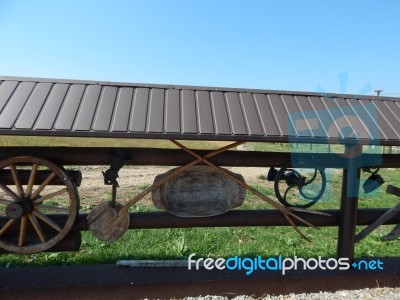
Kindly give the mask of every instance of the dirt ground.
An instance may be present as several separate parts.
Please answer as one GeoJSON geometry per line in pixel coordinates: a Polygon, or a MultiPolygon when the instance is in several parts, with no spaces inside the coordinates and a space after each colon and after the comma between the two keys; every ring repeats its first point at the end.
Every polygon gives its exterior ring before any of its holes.
{"type": "MultiPolygon", "coordinates": [[[[174,167],[150,166],[124,166],[119,172],[118,182],[120,187],[118,190],[118,202],[123,203],[127,201],[131,197],[153,183],[155,177],[160,174],[172,169],[174,167]]],[[[85,166],[77,168],[82,172],[82,182],[79,191],[81,201],[81,205],[94,205],[109,199],[111,190],[111,186],[104,185],[102,172],[106,171],[108,167],[106,166],[85,166]]],[[[265,185],[266,181],[259,178],[262,175],[266,176],[268,169],[264,167],[262,168],[231,167],[227,169],[233,172],[241,174],[245,179],[248,184],[252,185],[261,184],[265,185]]],[[[149,194],[143,201],[147,202],[152,201],[149,194]]]]}

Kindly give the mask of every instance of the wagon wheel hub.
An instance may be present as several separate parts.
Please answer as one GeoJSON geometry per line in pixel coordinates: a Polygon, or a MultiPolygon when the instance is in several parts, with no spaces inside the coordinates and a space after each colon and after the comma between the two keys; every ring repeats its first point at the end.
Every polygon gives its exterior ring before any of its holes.
{"type": "Polygon", "coordinates": [[[11,219],[18,219],[25,215],[29,214],[34,210],[34,206],[33,202],[30,198],[26,197],[20,197],[15,201],[6,206],[6,215],[11,219]]]}

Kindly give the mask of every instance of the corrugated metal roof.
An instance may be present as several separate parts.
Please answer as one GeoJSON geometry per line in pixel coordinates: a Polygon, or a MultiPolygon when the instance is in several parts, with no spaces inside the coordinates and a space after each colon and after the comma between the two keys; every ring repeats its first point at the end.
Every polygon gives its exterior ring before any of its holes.
{"type": "Polygon", "coordinates": [[[326,94],[299,92],[243,89],[119,83],[10,77],[0,77],[0,134],[73,136],[118,137],[168,139],[233,140],[283,142],[340,143],[358,142],[365,144],[400,145],[400,99],[396,98],[350,95],[326,94]]]}

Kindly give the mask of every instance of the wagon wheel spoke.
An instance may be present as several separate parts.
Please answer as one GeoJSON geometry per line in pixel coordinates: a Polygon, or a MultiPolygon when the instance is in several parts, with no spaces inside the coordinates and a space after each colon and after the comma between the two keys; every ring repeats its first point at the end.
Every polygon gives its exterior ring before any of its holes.
{"type": "Polygon", "coordinates": [[[23,246],[25,242],[26,230],[27,217],[25,216],[24,215],[21,219],[20,228],[19,238],[18,242],[18,246],[21,247],[23,246]]]}
{"type": "Polygon", "coordinates": [[[36,207],[37,209],[41,209],[55,212],[64,213],[68,213],[69,211],[69,209],[61,207],[54,206],[42,205],[37,205],[36,207]]]}
{"type": "Polygon", "coordinates": [[[67,188],[64,188],[60,190],[49,194],[39,198],[36,199],[32,202],[36,205],[42,203],[46,200],[48,200],[52,198],[63,194],[68,192],[67,188]]]}
{"type": "Polygon", "coordinates": [[[3,204],[7,205],[13,202],[13,201],[7,199],[1,198],[0,199],[0,203],[3,204]]]}
{"type": "Polygon", "coordinates": [[[0,232],[0,236],[4,234],[15,222],[15,219],[11,219],[1,228],[0,232]]]}
{"type": "Polygon", "coordinates": [[[4,186],[1,182],[0,184],[0,188],[14,200],[17,200],[18,196],[10,189],[5,185],[4,186]]]}
{"type": "Polygon", "coordinates": [[[33,211],[33,215],[40,219],[47,224],[52,227],[59,232],[63,229],[54,221],[47,216],[38,211],[33,211]]]}
{"type": "Polygon", "coordinates": [[[15,166],[16,165],[11,165],[10,168],[13,178],[15,184],[17,188],[19,196],[23,197],[22,196],[24,195],[24,191],[20,180],[18,172],[15,166]]]}
{"type": "Polygon", "coordinates": [[[13,187],[0,183],[0,215],[5,214],[8,218],[0,228],[0,247],[10,252],[22,254],[30,254],[45,251],[55,246],[69,233],[75,222],[79,209],[79,197],[77,192],[76,185],[63,168],[45,159],[31,156],[20,156],[10,158],[0,161],[0,170],[8,172],[8,176],[13,178],[13,187]],[[31,170],[24,170],[28,175],[26,182],[22,180],[22,172],[20,166],[28,166],[31,170]],[[63,221],[55,222],[51,215],[64,214],[63,221]],[[49,184],[59,186],[54,189],[49,189],[49,184]],[[42,181],[37,182],[43,174],[47,174],[42,181]],[[45,192],[46,186],[49,191],[45,192]]]}
{"type": "Polygon", "coordinates": [[[53,180],[56,175],[53,171],[46,179],[35,191],[32,195],[31,197],[32,199],[36,198],[45,187],[53,180]]]}
{"type": "Polygon", "coordinates": [[[45,243],[46,241],[46,239],[41,227],[37,219],[34,215],[30,214],[28,217],[34,228],[42,243],[45,243]]]}
{"type": "Polygon", "coordinates": [[[27,196],[30,196],[32,192],[33,185],[36,177],[38,165],[33,163],[31,173],[29,179],[27,188],[26,192],[27,196]]]}

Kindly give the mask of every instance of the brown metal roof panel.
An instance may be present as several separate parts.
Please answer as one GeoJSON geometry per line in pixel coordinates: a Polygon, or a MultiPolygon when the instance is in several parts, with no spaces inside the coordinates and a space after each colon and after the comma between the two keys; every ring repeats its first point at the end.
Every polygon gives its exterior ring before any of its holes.
{"type": "Polygon", "coordinates": [[[398,136],[400,133],[400,119],[395,115],[393,111],[388,104],[388,103],[393,101],[381,101],[377,100],[372,102],[385,118],[386,120],[394,130],[398,136]]]}
{"type": "Polygon", "coordinates": [[[18,86],[0,115],[0,128],[7,128],[11,129],[16,121],[21,111],[29,97],[35,86],[35,83],[29,82],[21,82],[18,86]]]}
{"type": "MultiPolygon", "coordinates": [[[[400,106],[394,101],[385,101],[384,104],[386,105],[393,115],[395,120],[399,121],[400,123],[400,106]]],[[[400,132],[400,126],[395,126],[396,132],[400,132]]]]}
{"type": "Polygon", "coordinates": [[[35,87],[33,91],[28,99],[17,120],[15,124],[15,128],[20,129],[31,129],[39,114],[44,104],[51,89],[52,85],[51,83],[38,83],[35,87]]]}
{"type": "Polygon", "coordinates": [[[90,85],[86,87],[79,109],[73,128],[73,130],[80,131],[86,131],[91,130],[91,128],[94,116],[99,99],[102,87],[97,85],[90,85]]]}
{"type": "Polygon", "coordinates": [[[334,101],[338,109],[332,110],[337,117],[335,121],[339,128],[341,133],[345,139],[369,139],[371,138],[366,128],[364,123],[358,115],[354,113],[354,111],[347,101],[343,98],[334,98],[334,101]]]}
{"type": "MultiPolygon", "coordinates": [[[[316,92],[295,91],[279,90],[253,89],[238,88],[216,87],[194,86],[170,85],[160,84],[135,83],[102,81],[86,80],[60,79],[38,78],[17,77],[7,76],[0,76],[0,81],[20,81],[39,82],[73,84],[96,85],[108,86],[141,88],[150,88],[173,89],[179,89],[199,91],[206,91],[239,92],[268,94],[287,95],[293,95],[297,96],[301,95],[306,96],[314,96],[321,97],[319,96],[338,97],[338,95],[333,93],[324,94],[316,92]]],[[[376,99],[376,96],[370,96],[348,95],[341,94],[340,97],[360,99],[376,99]]],[[[378,99],[396,101],[400,101],[400,98],[386,97],[381,97],[378,99]]]]}
{"type": "Polygon", "coordinates": [[[264,133],[268,136],[280,136],[281,134],[278,127],[273,114],[268,100],[265,94],[254,94],[254,101],[260,116],[260,121],[263,128],[264,133]]]}
{"type": "MultiPolygon", "coordinates": [[[[387,123],[388,123],[395,133],[397,137],[398,140],[400,136],[400,117],[395,114],[396,109],[390,109],[389,103],[397,104],[393,101],[383,101],[375,100],[377,101],[372,101],[376,107],[380,112],[387,123]]],[[[398,109],[399,115],[400,113],[400,107],[397,105],[398,109]]]]}
{"type": "Polygon", "coordinates": [[[373,139],[371,140],[379,139],[379,137],[385,138],[385,137],[378,127],[375,120],[376,119],[372,116],[376,116],[376,113],[371,116],[370,111],[371,106],[367,105],[365,108],[359,100],[349,99],[340,99],[344,104],[342,108],[352,128],[354,133],[360,138],[365,139],[373,139]]]}
{"type": "MultiPolygon", "coordinates": [[[[391,140],[400,138],[399,137],[399,136],[394,129],[391,123],[389,123],[387,118],[383,115],[381,111],[376,104],[382,102],[378,100],[374,101],[368,100],[359,100],[358,102],[362,105],[371,117],[375,122],[375,128],[380,129],[386,138],[391,140]]],[[[375,139],[382,139],[383,135],[379,136],[376,131],[371,133],[373,134],[375,139]]],[[[386,116],[390,118],[391,114],[386,114],[386,116]]]]}
{"type": "Polygon", "coordinates": [[[296,99],[291,95],[282,95],[281,98],[285,108],[287,121],[291,126],[287,128],[292,128],[295,130],[288,134],[292,136],[307,137],[312,137],[313,135],[309,128],[308,124],[305,120],[305,116],[298,105],[296,99]]]}
{"type": "Polygon", "coordinates": [[[317,97],[311,96],[313,97],[309,97],[310,103],[310,104],[314,110],[315,113],[318,118],[319,123],[318,126],[322,126],[323,130],[327,132],[327,137],[330,138],[341,138],[342,136],[335,121],[334,115],[331,114],[330,110],[328,110],[323,97],[317,97]]]}
{"type": "MultiPolygon", "coordinates": [[[[328,136],[328,134],[323,123],[321,121],[315,110],[312,105],[310,100],[309,97],[303,96],[295,96],[294,99],[296,102],[301,111],[301,115],[299,115],[300,119],[302,116],[307,124],[307,128],[311,131],[313,136],[325,138],[329,137],[328,136]]],[[[317,97],[316,101],[320,101],[317,97]]]]}
{"type": "Polygon", "coordinates": [[[319,142],[337,142],[337,138],[358,139],[368,142],[372,136],[373,142],[386,144],[390,141],[398,141],[400,137],[400,99],[337,95],[330,97],[308,93],[251,91],[233,89],[198,87],[181,87],[154,85],[145,85],[47,80],[15,79],[0,81],[0,126],[2,134],[53,134],[69,136],[111,136],[141,138],[171,138],[217,140],[236,140],[319,142]],[[56,129],[57,133],[50,131],[56,129]]]}
{"type": "Polygon", "coordinates": [[[118,93],[114,110],[113,117],[110,130],[114,132],[124,132],[128,131],[129,120],[133,98],[133,92],[134,92],[133,88],[120,88],[118,93]]]}
{"type": "Polygon", "coordinates": [[[249,93],[240,93],[240,98],[243,109],[243,112],[245,117],[245,121],[250,134],[253,135],[263,135],[265,134],[261,125],[261,124],[257,109],[254,102],[253,95],[249,93]]]}
{"type": "Polygon", "coordinates": [[[45,104],[44,105],[34,126],[34,129],[45,130],[51,130],[56,119],[59,111],[62,105],[64,99],[67,93],[69,86],[68,84],[55,84],[52,89],[45,104]]]}
{"type": "Polygon", "coordinates": [[[93,124],[93,131],[109,131],[110,126],[117,95],[118,89],[117,87],[105,86],[102,91],[93,124]]]}
{"type": "Polygon", "coordinates": [[[197,120],[198,118],[199,128],[199,132],[202,134],[211,134],[215,133],[213,121],[213,116],[211,106],[210,93],[207,91],[197,91],[196,94],[197,120]]]}
{"type": "Polygon", "coordinates": [[[149,88],[136,88],[134,93],[131,117],[129,130],[135,132],[144,132],[146,129],[147,112],[148,108],[149,96],[149,88]]]}
{"type": "Polygon", "coordinates": [[[147,123],[148,121],[147,130],[148,132],[163,133],[164,115],[164,105],[165,89],[157,89],[153,88],[150,92],[150,98],[149,105],[148,118],[147,123]]]}
{"type": "Polygon", "coordinates": [[[237,92],[226,92],[225,95],[228,112],[229,120],[231,125],[232,131],[233,134],[242,135],[247,135],[248,133],[245,122],[242,108],[240,102],[239,96],[237,92]]]}
{"type": "Polygon", "coordinates": [[[80,104],[82,99],[83,94],[85,89],[85,85],[71,85],[64,100],[60,111],[57,118],[54,128],[57,130],[71,130],[80,104]]]}
{"type": "Polygon", "coordinates": [[[346,116],[341,108],[342,102],[340,102],[340,105],[337,103],[335,98],[321,97],[321,100],[324,106],[324,108],[328,113],[331,118],[332,123],[328,130],[329,138],[334,138],[341,139],[345,138],[347,139],[354,140],[359,137],[355,136],[351,130],[351,126],[346,116]]]}
{"type": "Polygon", "coordinates": [[[18,81],[2,81],[0,87],[0,113],[1,113],[4,107],[11,96],[14,92],[18,84],[18,81]]]}
{"type": "Polygon", "coordinates": [[[166,92],[165,101],[166,99],[165,106],[165,122],[164,126],[167,133],[176,133],[181,132],[180,115],[180,93],[178,90],[168,89],[166,92]]]}
{"type": "Polygon", "coordinates": [[[231,128],[229,123],[228,110],[227,111],[224,95],[222,92],[211,92],[211,101],[215,130],[216,134],[223,134],[227,135],[232,133],[231,128]]]}
{"type": "Polygon", "coordinates": [[[296,136],[296,132],[292,125],[288,116],[282,100],[280,96],[272,94],[268,94],[267,97],[268,97],[272,113],[281,133],[281,135],[286,136],[296,136]]]}
{"type": "Polygon", "coordinates": [[[382,115],[379,109],[374,105],[373,101],[367,100],[351,100],[353,103],[352,108],[356,110],[358,107],[362,107],[365,112],[360,118],[363,122],[364,126],[368,128],[367,129],[373,140],[384,140],[389,139],[389,140],[398,138],[398,136],[391,126],[382,115]]]}
{"type": "Polygon", "coordinates": [[[182,126],[182,133],[198,133],[197,125],[196,110],[196,104],[195,100],[194,91],[190,90],[182,90],[181,93],[181,109],[182,115],[181,113],[182,122],[181,120],[182,126]]]}

